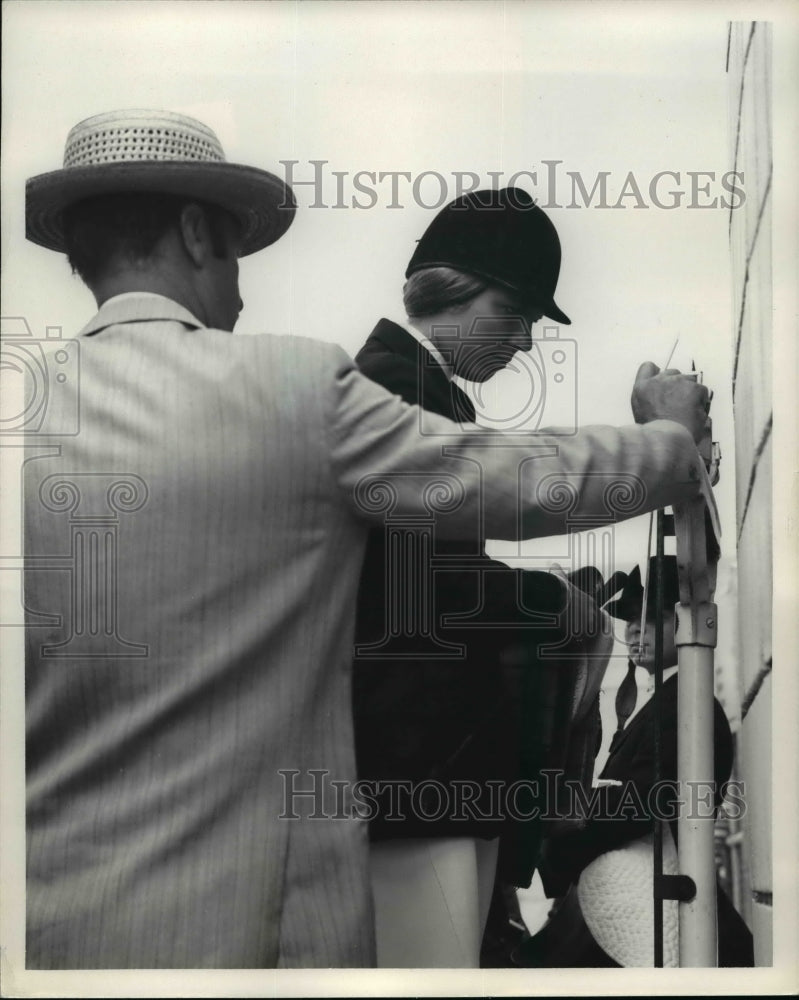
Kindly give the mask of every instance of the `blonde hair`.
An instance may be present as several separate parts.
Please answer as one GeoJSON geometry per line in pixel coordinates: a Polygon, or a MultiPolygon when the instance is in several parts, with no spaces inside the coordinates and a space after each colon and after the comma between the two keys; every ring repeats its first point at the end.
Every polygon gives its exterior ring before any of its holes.
{"type": "Polygon", "coordinates": [[[413,318],[435,315],[454,306],[464,305],[473,299],[488,287],[488,282],[476,276],[448,267],[441,266],[421,269],[412,273],[403,287],[403,299],[407,316],[413,318]]]}

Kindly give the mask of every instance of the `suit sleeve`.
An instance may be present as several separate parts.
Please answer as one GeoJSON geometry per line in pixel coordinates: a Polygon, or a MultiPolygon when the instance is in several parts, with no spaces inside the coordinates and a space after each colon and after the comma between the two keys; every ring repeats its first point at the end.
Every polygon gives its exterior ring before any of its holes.
{"type": "Polygon", "coordinates": [[[620,428],[595,426],[566,437],[547,432],[502,434],[472,425],[462,426],[415,406],[411,407],[364,376],[345,353],[336,349],[337,364],[328,420],[329,444],[333,475],[356,515],[380,524],[388,513],[410,517],[444,513],[442,537],[458,538],[465,531],[471,534],[477,517],[485,537],[513,540],[566,533],[568,520],[576,516],[606,524],[608,519],[621,520],[692,498],[698,491],[700,458],[688,431],[671,420],[620,428]]]}

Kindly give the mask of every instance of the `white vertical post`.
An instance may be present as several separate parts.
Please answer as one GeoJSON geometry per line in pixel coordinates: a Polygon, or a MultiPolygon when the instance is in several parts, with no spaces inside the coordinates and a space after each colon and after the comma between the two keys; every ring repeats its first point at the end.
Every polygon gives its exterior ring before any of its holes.
{"type": "MultiPolygon", "coordinates": [[[[713,649],[696,645],[679,646],[678,697],[678,769],[682,806],[678,822],[678,853],[680,873],[693,879],[697,893],[692,901],[679,903],[679,947],[681,967],[714,967],[717,963],[716,892],[714,848],[714,830],[713,649]]],[[[715,621],[715,604],[702,604],[700,610],[715,621]]],[[[678,606],[678,618],[690,614],[690,609],[678,606]]]]}
{"type": "Polygon", "coordinates": [[[718,519],[709,479],[705,477],[700,497],[686,504],[674,507],[680,601],[676,608],[675,640],[678,652],[678,770],[680,808],[677,831],[679,872],[693,880],[696,890],[694,899],[679,903],[679,954],[681,967],[713,967],[717,965],[717,919],[714,832],[715,809],[714,758],[714,652],[717,642],[717,608],[713,601],[719,536],[718,519]]]}

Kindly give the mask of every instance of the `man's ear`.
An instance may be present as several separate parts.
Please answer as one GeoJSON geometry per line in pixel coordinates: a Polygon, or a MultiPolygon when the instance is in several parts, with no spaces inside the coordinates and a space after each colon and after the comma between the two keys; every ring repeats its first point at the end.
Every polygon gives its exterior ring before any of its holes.
{"type": "Polygon", "coordinates": [[[202,207],[195,203],[190,203],[182,209],[180,219],[180,229],[181,237],[184,248],[196,267],[201,268],[205,262],[210,252],[210,236],[205,213],[202,207]]]}

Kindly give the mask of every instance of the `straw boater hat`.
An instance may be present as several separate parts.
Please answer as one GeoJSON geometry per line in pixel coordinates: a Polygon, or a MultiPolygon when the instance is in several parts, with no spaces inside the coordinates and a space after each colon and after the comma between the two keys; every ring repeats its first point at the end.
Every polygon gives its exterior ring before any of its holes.
{"type": "Polygon", "coordinates": [[[213,131],[198,120],[173,112],[157,110],[128,110],[103,113],[80,122],[68,133],[62,169],[31,177],[26,184],[26,238],[48,249],[65,252],[62,213],[67,206],[86,198],[112,193],[145,192],[172,194],[215,204],[231,212],[241,223],[244,235],[242,255],[251,254],[277,241],[292,223],[296,205],[291,188],[273,174],[258,168],[227,162],[220,143],[213,131]]]}

